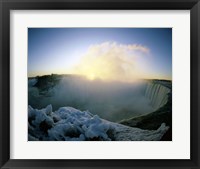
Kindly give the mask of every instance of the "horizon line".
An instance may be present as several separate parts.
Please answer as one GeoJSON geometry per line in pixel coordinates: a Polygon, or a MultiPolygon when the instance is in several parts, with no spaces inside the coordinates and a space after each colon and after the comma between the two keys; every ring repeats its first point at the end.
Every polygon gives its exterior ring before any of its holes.
{"type": "MultiPolygon", "coordinates": [[[[33,76],[28,76],[28,78],[33,78],[45,76],[60,75],[60,76],[63,75],[70,75],[79,76],[86,77],[86,76],[79,74],[73,74],[67,73],[69,74],[62,74],[52,73],[50,74],[37,75],[33,76]]],[[[140,80],[167,80],[172,81],[172,79],[168,78],[137,78],[140,80]]],[[[99,79],[101,78],[97,78],[95,79],[99,79]]]]}

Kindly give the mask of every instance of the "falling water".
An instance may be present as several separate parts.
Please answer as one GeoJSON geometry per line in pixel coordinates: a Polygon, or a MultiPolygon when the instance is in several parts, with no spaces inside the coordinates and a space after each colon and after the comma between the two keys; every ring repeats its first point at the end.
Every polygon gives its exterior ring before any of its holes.
{"type": "Polygon", "coordinates": [[[156,83],[148,83],[146,89],[145,93],[145,97],[149,99],[150,100],[150,104],[155,110],[163,106],[167,103],[168,99],[168,94],[170,91],[171,90],[163,85],[156,83]]]}

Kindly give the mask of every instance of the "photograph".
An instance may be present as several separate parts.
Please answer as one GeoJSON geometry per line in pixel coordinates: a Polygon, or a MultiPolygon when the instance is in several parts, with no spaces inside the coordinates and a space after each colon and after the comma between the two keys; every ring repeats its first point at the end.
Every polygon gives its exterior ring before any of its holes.
{"type": "Polygon", "coordinates": [[[172,36],[172,27],[141,28],[129,27],[77,27],[28,27],[27,32],[28,36],[27,40],[28,44],[27,61],[27,92],[28,98],[27,102],[28,110],[27,140],[30,141],[172,141],[172,36]]]}
{"type": "Polygon", "coordinates": [[[200,169],[200,125],[199,104],[200,61],[198,57],[200,52],[200,18],[200,0],[172,0],[158,1],[134,0],[130,1],[116,0],[81,1],[57,0],[14,0],[2,0],[1,7],[0,31],[2,43],[0,45],[1,82],[0,87],[1,96],[0,131],[0,156],[0,169],[15,168],[24,168],[44,169],[48,168],[83,169],[128,169],[132,168],[149,169],[157,168],[164,169],[200,169]]]}

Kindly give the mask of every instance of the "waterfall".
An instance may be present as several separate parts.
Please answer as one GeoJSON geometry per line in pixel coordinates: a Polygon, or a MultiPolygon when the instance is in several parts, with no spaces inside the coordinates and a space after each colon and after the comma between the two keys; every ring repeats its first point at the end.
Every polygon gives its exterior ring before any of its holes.
{"type": "Polygon", "coordinates": [[[145,93],[145,97],[149,99],[150,101],[151,106],[156,110],[157,109],[163,106],[167,103],[168,99],[168,94],[170,91],[170,89],[161,84],[152,82],[153,83],[148,83],[146,89],[145,93]]]}

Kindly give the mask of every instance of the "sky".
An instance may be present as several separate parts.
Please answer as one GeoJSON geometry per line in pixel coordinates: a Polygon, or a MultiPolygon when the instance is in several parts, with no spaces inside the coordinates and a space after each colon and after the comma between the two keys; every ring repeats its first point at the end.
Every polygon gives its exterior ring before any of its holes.
{"type": "Polygon", "coordinates": [[[115,80],[130,81],[138,78],[145,79],[172,79],[172,28],[28,28],[28,76],[31,77],[49,74],[76,74],[85,76],[89,79],[115,80]]]}

